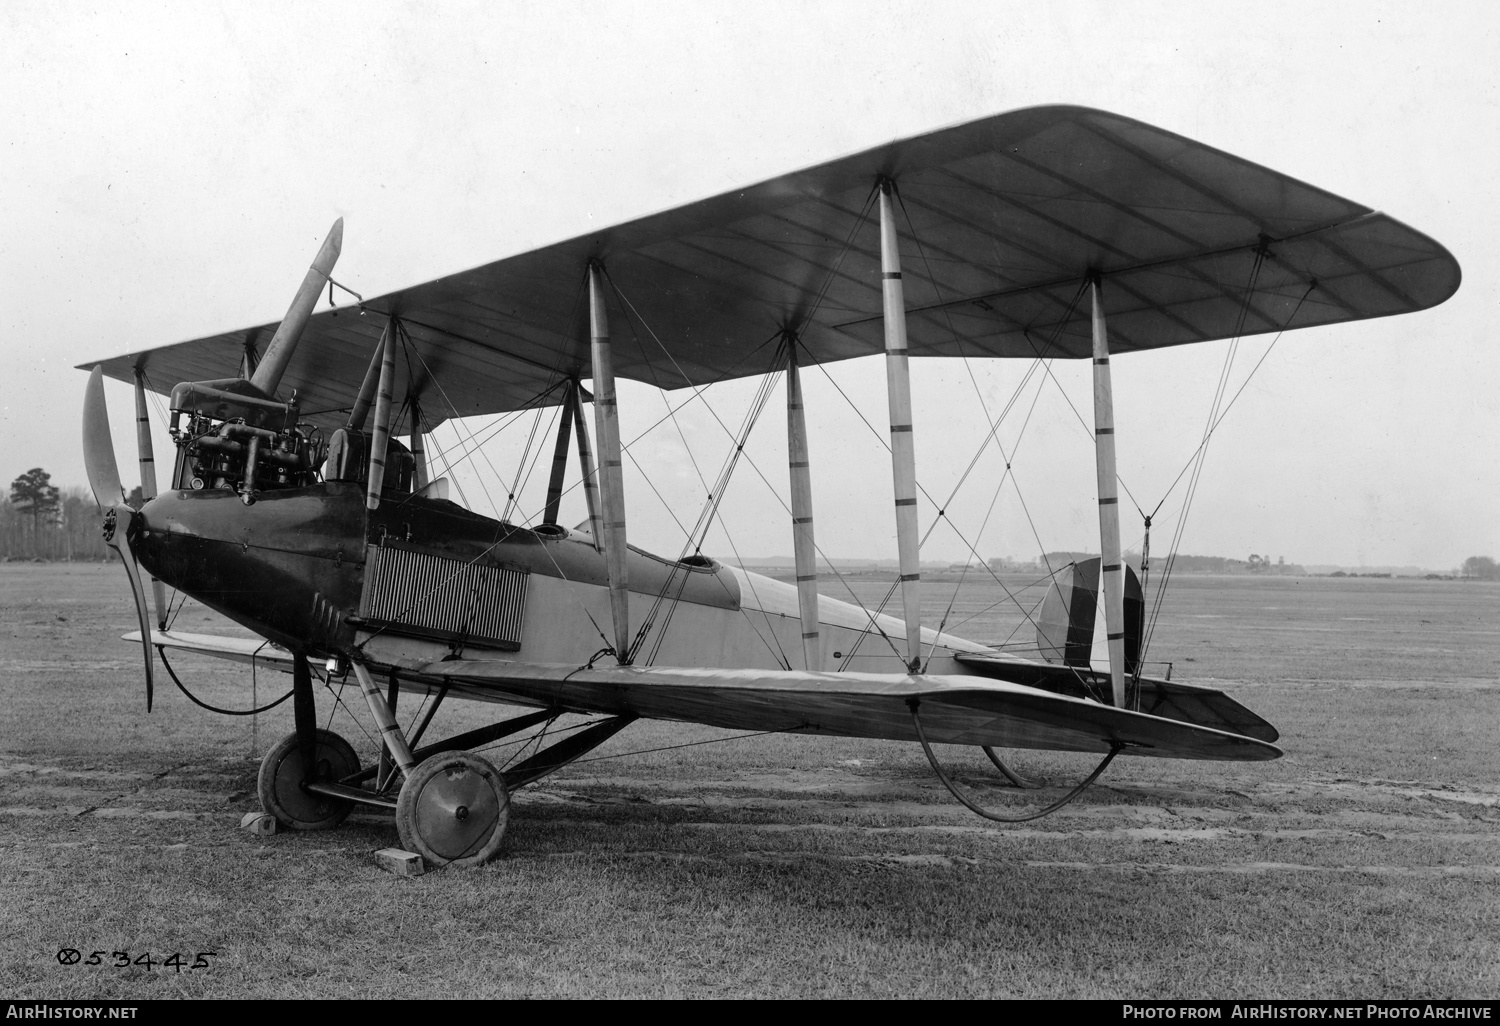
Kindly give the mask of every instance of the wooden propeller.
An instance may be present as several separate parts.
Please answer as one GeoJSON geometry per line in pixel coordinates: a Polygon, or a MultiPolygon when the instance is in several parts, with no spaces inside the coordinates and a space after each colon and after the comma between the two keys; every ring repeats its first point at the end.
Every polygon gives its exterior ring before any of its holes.
{"type": "Polygon", "coordinates": [[[100,508],[105,511],[103,529],[105,542],[119,553],[132,589],[141,630],[145,671],[147,710],[151,710],[154,693],[154,663],[150,644],[151,630],[148,606],[136,559],[129,538],[138,528],[140,514],[125,503],[111,435],[102,382],[102,368],[96,366],[91,375],[85,397],[83,420],[83,439],[86,470],[92,492],[100,508]]]}

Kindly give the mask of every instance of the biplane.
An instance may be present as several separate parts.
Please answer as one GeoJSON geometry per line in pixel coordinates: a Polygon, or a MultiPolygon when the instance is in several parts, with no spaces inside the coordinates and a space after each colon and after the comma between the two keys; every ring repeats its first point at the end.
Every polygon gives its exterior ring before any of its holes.
{"type": "Polygon", "coordinates": [[[150,706],[156,653],[193,651],[290,670],[295,730],[264,756],[258,790],[265,810],[290,829],[333,828],[358,804],[393,809],[402,846],[442,865],[480,864],[502,846],[513,790],[556,771],[642,717],[736,729],[915,741],[960,801],[999,820],[952,785],[931,745],[980,746],[1009,775],[995,748],[1051,749],[1100,754],[1091,782],[1115,756],[1261,761],[1278,757],[1276,728],[1220,690],[1142,672],[1140,586],[1121,555],[1110,360],[1130,352],[1419,311],[1443,302],[1459,288],[1459,265],[1440,244],[1383,213],[1162,129],[1097,109],[1049,106],[1019,110],[910,138],[385,295],[332,307],[343,221],[335,223],[282,321],[90,362],[83,437],[89,478],[134,594],[150,706]],[[941,428],[940,415],[912,416],[910,358],[1092,361],[1100,558],[1056,585],[1039,619],[1035,657],[966,640],[923,623],[913,431],[941,428]],[[660,557],[630,545],[615,381],[624,377],[670,391],[784,373],[794,584],[703,556],[660,557]],[[901,601],[899,617],[821,595],[801,368],[884,353],[894,507],[901,601]],[[534,517],[487,517],[454,502],[425,452],[433,429],[449,420],[554,407],[556,428],[546,505],[534,517]],[[104,406],[103,375],[135,385],[144,505],[125,504],[104,406]],[[319,726],[316,682],[353,677],[383,751],[366,767],[348,741],[319,726]],[[179,590],[253,631],[264,643],[169,631],[162,586],[179,590]],[[529,711],[435,742],[425,737],[434,712],[449,698],[499,703],[529,711]],[[591,717],[503,770],[475,750],[567,714],[591,717]],[[168,488],[156,489],[146,393],[166,395],[175,450],[168,488]],[[589,518],[574,528],[557,522],[565,475],[576,458],[589,518]],[[395,715],[402,693],[424,696],[423,714],[404,728],[395,715]]]}

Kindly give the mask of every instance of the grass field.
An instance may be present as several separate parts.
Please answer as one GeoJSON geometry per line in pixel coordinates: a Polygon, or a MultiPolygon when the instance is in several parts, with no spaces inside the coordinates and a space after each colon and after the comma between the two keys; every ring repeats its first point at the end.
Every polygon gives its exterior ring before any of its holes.
{"type": "MultiPolygon", "coordinates": [[[[1500,991],[1500,585],[1398,580],[1180,577],[1151,651],[1183,679],[1219,682],[1282,729],[1285,758],[1261,765],[1119,759],[1095,788],[1051,819],[1006,829],[969,815],[940,788],[915,745],[767,736],[580,763],[517,794],[505,853],[488,867],[401,879],[377,870],[370,853],[397,842],[390,818],[359,813],[336,832],[254,837],[236,828],[255,800],[256,757],[291,727],[289,703],[254,722],[204,713],[166,683],[145,715],[138,650],[116,639],[134,620],[123,574],[114,566],[0,564],[0,995],[17,998],[277,997],[754,996],[1492,998],[1500,991]],[[62,948],[79,949],[85,962],[59,964],[62,948]]],[[[1000,641],[1017,625],[996,586],[962,592],[948,622],[968,637],[1000,641]]],[[[249,674],[228,664],[180,660],[179,670],[205,700],[235,708],[250,704],[249,674]]],[[[621,733],[595,757],[730,735],[712,729],[644,722],[621,733]]],[[[1017,752],[1013,762],[1055,798],[1093,765],[1088,757],[1017,752]]],[[[999,786],[981,755],[951,748],[942,754],[991,805],[1031,801],[999,786]]],[[[461,728],[494,713],[454,704],[434,727],[461,728]]],[[[345,713],[332,721],[369,758],[375,746],[345,713]]],[[[175,624],[186,631],[223,629],[191,606],[175,624]]],[[[260,678],[261,701],[285,691],[286,677],[260,678]]],[[[877,601],[885,587],[862,579],[854,588],[877,601]]],[[[934,619],[949,598],[934,585],[934,619]]]]}

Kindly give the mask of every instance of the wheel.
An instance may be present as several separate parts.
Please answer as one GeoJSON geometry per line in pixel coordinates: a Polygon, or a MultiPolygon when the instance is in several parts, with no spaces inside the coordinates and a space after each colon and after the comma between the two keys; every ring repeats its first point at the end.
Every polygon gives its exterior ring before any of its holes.
{"type": "Polygon", "coordinates": [[[397,801],[396,822],[403,847],[438,865],[471,866],[488,861],[500,848],[507,828],[509,811],[508,791],[500,773],[483,757],[467,752],[440,753],[422,762],[404,782],[397,801]]]}
{"type": "Polygon", "coordinates": [[[361,767],[357,754],[343,738],[330,731],[316,730],[314,774],[305,770],[296,732],[287,736],[268,752],[262,762],[258,779],[258,791],[264,809],[282,824],[296,830],[330,829],[340,824],[353,808],[353,802],[306,791],[302,786],[307,780],[336,781],[358,772],[361,767]]]}

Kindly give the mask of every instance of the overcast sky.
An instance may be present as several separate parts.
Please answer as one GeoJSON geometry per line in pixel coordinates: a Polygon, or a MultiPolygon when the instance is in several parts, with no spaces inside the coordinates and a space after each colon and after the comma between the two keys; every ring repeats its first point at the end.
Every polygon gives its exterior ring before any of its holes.
{"type": "MultiPolygon", "coordinates": [[[[1,481],[40,464],[62,485],[84,484],[79,430],[85,361],[279,318],[332,220],[347,218],[338,280],[371,296],[888,141],[1018,107],[1064,101],[1107,109],[1184,134],[1386,212],[1443,242],[1463,265],[1464,285],[1446,305],[1413,316],[1289,333],[1278,342],[1215,436],[1182,544],[1183,552],[1318,563],[1454,567],[1470,554],[1500,555],[1500,419],[1495,400],[1500,361],[1487,321],[1497,313],[1500,5],[1476,3],[1385,4],[915,3],[251,3],[62,4],[9,0],[0,7],[0,378],[1,481]]],[[[948,508],[964,535],[939,527],[923,549],[924,560],[1097,547],[1091,443],[1062,394],[1090,417],[1086,362],[1057,368],[1023,433],[1019,414],[1002,436],[1017,445],[1014,485],[991,450],[948,508]]],[[[1143,507],[1160,502],[1199,441],[1227,343],[1135,354],[1114,363],[1120,478],[1143,507]]],[[[894,556],[888,457],[826,376],[806,372],[819,543],[833,557],[894,556]]],[[[977,449],[985,424],[975,385],[997,409],[1020,384],[1026,362],[914,363],[919,481],[943,502],[977,449]]],[[[632,541],[674,555],[683,537],[663,505],[691,524],[705,492],[670,422],[637,445],[627,485],[632,541]]],[[[748,466],[726,497],[725,526],[704,548],[721,555],[790,553],[786,514],[748,466]]],[[[483,463],[459,477],[473,507],[502,503],[530,423],[502,432],[483,463]]],[[[785,496],[784,416],[778,389],[748,451],[777,491],[785,496]]],[[[880,358],[828,368],[876,427],[886,423],[880,358]]],[[[681,426],[710,482],[728,441],[704,405],[684,409],[681,426]]],[[[661,392],[621,389],[626,439],[663,415],[661,392]]],[[[108,393],[122,466],[134,461],[129,389],[113,385],[108,393]]],[[[705,395],[725,424],[739,425],[753,389],[729,384],[705,395]]],[[[1164,550],[1185,492],[1180,484],[1163,507],[1152,549],[1164,550]]],[[[1261,335],[1241,345],[1232,390],[1271,342],[1261,335]]],[[[1127,500],[1121,507],[1126,544],[1139,542],[1140,518],[1127,500]]],[[[159,422],[158,462],[171,455],[159,422]]]]}

